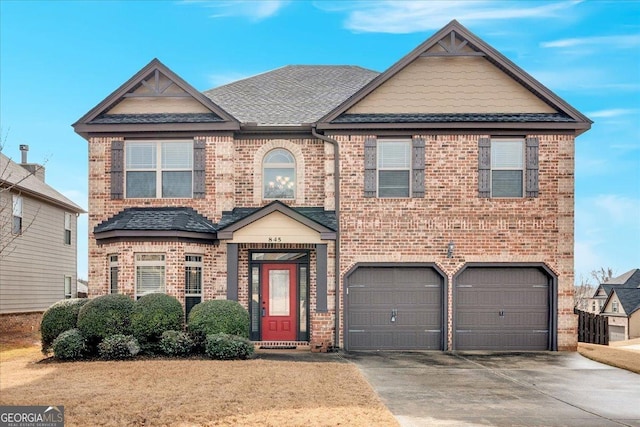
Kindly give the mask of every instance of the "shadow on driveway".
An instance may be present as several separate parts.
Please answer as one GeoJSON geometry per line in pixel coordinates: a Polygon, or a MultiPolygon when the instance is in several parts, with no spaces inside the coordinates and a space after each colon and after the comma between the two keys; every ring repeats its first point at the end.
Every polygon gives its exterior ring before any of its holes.
{"type": "Polygon", "coordinates": [[[640,427],[640,375],[589,360],[576,353],[566,352],[501,353],[485,352],[446,353],[441,352],[353,352],[342,355],[357,366],[402,426],[567,426],[586,427],[631,426],[640,427]]]}

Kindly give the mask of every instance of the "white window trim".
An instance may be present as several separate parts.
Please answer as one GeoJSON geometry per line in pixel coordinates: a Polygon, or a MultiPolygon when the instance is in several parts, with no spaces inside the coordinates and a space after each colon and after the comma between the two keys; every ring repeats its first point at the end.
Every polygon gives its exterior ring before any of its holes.
{"type": "Polygon", "coordinates": [[[203,283],[204,261],[203,263],[204,256],[200,254],[185,254],[185,297],[194,297],[198,296],[203,297],[203,283]],[[186,278],[186,274],[187,268],[200,268],[200,293],[187,293],[186,278]],[[196,257],[200,259],[194,260],[187,260],[188,257],[196,257]]]}
{"type": "Polygon", "coordinates": [[[376,197],[386,199],[397,199],[395,198],[407,199],[412,197],[412,139],[378,139],[376,145],[376,197]],[[380,196],[380,171],[408,171],[408,196],[380,196]],[[380,149],[382,144],[392,142],[396,143],[399,142],[407,145],[409,149],[409,162],[407,167],[380,167],[380,158],[381,160],[380,149]]]}
{"type": "Polygon", "coordinates": [[[64,279],[64,295],[65,299],[69,299],[72,298],[72,280],[73,280],[72,276],[65,276],[64,279]]]}
{"type": "Polygon", "coordinates": [[[521,144],[522,160],[522,167],[518,169],[514,168],[500,167],[494,167],[494,155],[491,156],[490,174],[489,179],[490,184],[491,198],[508,199],[520,199],[525,197],[526,173],[526,151],[525,153],[526,146],[524,138],[492,138],[490,150],[493,150],[495,143],[506,142],[518,142],[521,144]],[[499,171],[520,171],[522,174],[522,181],[521,196],[493,196],[493,174],[494,170],[499,171]]]}
{"type": "Polygon", "coordinates": [[[123,190],[125,198],[152,198],[156,199],[171,198],[185,198],[183,199],[193,198],[194,178],[193,151],[193,140],[126,140],[124,144],[124,186],[123,190]],[[162,192],[162,172],[166,171],[181,172],[191,171],[191,193],[189,196],[177,197],[163,197],[162,192]],[[181,168],[162,168],[162,143],[179,143],[189,145],[191,150],[191,169],[181,168]],[[155,144],[156,150],[155,168],[149,168],[129,169],[127,166],[127,144],[135,144],[140,143],[155,144]],[[155,189],[156,195],[153,197],[129,197],[127,194],[127,178],[128,172],[155,172],[155,189]]]}
{"type": "Polygon", "coordinates": [[[155,292],[166,293],[166,255],[163,253],[143,253],[135,253],[134,257],[135,261],[135,290],[136,300],[147,293],[138,293],[138,267],[162,267],[163,272],[162,279],[162,283],[160,288],[155,292]],[[162,259],[147,260],[140,259],[146,256],[156,256],[162,259]]]}
{"type": "Polygon", "coordinates": [[[64,242],[67,246],[72,244],[72,220],[71,213],[65,212],[64,215],[64,242]],[[67,239],[67,234],[69,237],[68,242],[67,239]]]}
{"type": "Polygon", "coordinates": [[[108,284],[109,288],[108,291],[110,294],[119,293],[119,273],[118,254],[109,254],[108,257],[108,279],[109,277],[108,284]],[[113,272],[114,268],[116,272],[116,278],[115,282],[116,288],[116,292],[113,292],[113,272]]]}
{"type": "Polygon", "coordinates": [[[23,213],[24,200],[22,196],[13,193],[12,198],[12,206],[11,231],[13,235],[22,235],[23,231],[24,220],[23,213]],[[20,218],[20,225],[19,230],[17,233],[14,227],[14,222],[15,218],[20,218]]]}

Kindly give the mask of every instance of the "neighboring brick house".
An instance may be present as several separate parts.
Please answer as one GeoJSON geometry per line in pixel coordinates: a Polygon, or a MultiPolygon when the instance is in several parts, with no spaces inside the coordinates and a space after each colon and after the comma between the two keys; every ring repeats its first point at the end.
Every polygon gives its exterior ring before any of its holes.
{"type": "Polygon", "coordinates": [[[0,325],[1,331],[18,330],[37,330],[41,315],[50,305],[62,299],[76,297],[77,263],[77,216],[85,211],[72,201],[45,183],[45,168],[41,165],[27,162],[28,145],[21,145],[22,163],[16,163],[0,152],[0,314],[2,318],[0,325]]]}
{"type": "Polygon", "coordinates": [[[601,283],[593,296],[589,301],[589,306],[592,312],[600,313],[607,316],[609,328],[609,341],[618,341],[631,339],[640,337],[640,269],[633,269],[621,275],[601,283]]]}
{"type": "Polygon", "coordinates": [[[573,313],[574,138],[590,128],[592,122],[454,20],[382,74],[354,66],[288,66],[201,93],[155,59],[73,125],[89,141],[90,219],[90,297],[116,291],[135,297],[148,292],[167,292],[183,302],[187,311],[198,301],[216,298],[236,299],[251,312],[251,339],[266,345],[304,345],[325,343],[347,349],[422,349],[575,350],[577,321],[573,313]]]}

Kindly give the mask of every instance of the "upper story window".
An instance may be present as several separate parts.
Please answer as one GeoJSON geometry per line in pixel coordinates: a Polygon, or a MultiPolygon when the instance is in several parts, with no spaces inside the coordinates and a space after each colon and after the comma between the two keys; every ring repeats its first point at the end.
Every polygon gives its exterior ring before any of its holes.
{"type": "Polygon", "coordinates": [[[523,140],[491,140],[491,197],[523,197],[524,153],[523,140]]]}
{"type": "Polygon", "coordinates": [[[617,313],[619,309],[619,305],[617,301],[613,301],[615,302],[612,302],[612,311],[613,313],[617,313]]]}
{"type": "Polygon", "coordinates": [[[364,142],[364,197],[395,198],[406,198],[410,197],[419,198],[424,197],[425,193],[425,140],[417,136],[410,139],[377,139],[377,137],[367,137],[364,142]]]}
{"type": "Polygon", "coordinates": [[[64,243],[67,245],[71,245],[72,225],[72,220],[71,213],[65,212],[64,215],[64,243]]]}
{"type": "Polygon", "coordinates": [[[270,151],[265,155],[263,162],[263,197],[266,199],[294,199],[296,190],[296,168],[294,156],[287,150],[278,148],[270,151]]]}
{"type": "Polygon", "coordinates": [[[12,212],[13,210],[12,219],[12,234],[18,235],[22,233],[23,213],[23,197],[16,195],[12,195],[12,212]]]}
{"type": "Polygon", "coordinates": [[[378,192],[378,197],[409,197],[410,193],[411,151],[411,140],[379,140],[377,150],[378,192]]]}
{"type": "Polygon", "coordinates": [[[478,140],[478,182],[479,198],[508,198],[539,197],[539,141],[538,137],[516,138],[499,138],[492,139],[483,137],[478,140]]]}
{"type": "Polygon", "coordinates": [[[132,142],[128,141],[125,145],[126,198],[191,198],[193,194],[193,141],[148,141],[132,142]]]}

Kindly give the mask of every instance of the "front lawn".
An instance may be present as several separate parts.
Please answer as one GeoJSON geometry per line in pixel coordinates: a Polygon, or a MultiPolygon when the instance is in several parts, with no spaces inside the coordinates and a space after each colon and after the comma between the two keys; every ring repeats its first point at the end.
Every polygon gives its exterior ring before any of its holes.
{"type": "Polygon", "coordinates": [[[7,350],[0,352],[0,405],[65,405],[65,426],[101,425],[106,426],[151,426],[166,425],[189,426],[259,425],[264,426],[397,426],[395,419],[382,404],[369,385],[352,364],[331,362],[288,362],[267,360],[219,361],[192,359],[157,359],[130,361],[95,361],[64,363],[38,363],[43,357],[38,347],[7,350]]]}

